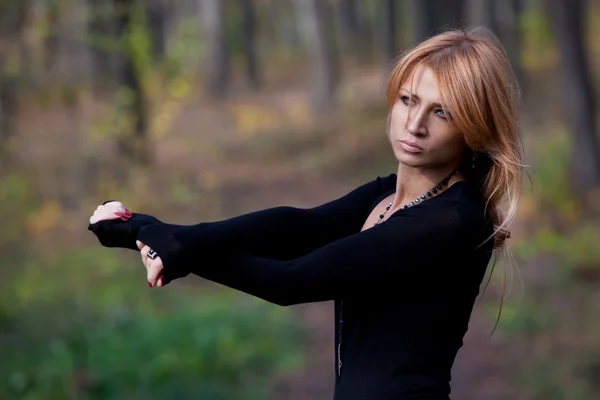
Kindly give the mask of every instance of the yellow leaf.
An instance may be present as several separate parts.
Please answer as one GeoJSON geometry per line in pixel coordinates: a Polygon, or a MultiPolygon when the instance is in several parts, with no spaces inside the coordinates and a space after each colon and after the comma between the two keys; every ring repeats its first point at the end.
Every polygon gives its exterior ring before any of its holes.
{"type": "Polygon", "coordinates": [[[189,93],[191,92],[191,88],[189,84],[185,79],[179,77],[172,80],[169,85],[169,91],[171,95],[176,99],[180,100],[188,97],[189,93]]]}
{"type": "Polygon", "coordinates": [[[52,201],[44,204],[42,208],[29,217],[27,223],[27,231],[31,236],[35,236],[54,228],[63,217],[64,213],[58,202],[52,201]]]}
{"type": "Polygon", "coordinates": [[[233,111],[236,129],[240,137],[247,138],[251,137],[259,131],[266,131],[275,129],[281,124],[276,113],[272,110],[267,108],[250,104],[241,104],[236,106],[233,111]]]}

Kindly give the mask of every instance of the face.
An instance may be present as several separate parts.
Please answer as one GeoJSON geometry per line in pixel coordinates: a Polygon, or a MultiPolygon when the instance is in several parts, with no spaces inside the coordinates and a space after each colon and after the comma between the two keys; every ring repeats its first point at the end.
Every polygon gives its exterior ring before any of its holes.
{"type": "Polygon", "coordinates": [[[411,89],[410,82],[404,83],[401,87],[397,100],[392,109],[389,136],[394,153],[399,162],[408,166],[429,170],[445,170],[449,168],[456,168],[459,164],[466,146],[464,139],[441,106],[441,98],[437,83],[432,71],[427,67],[419,67],[415,72],[411,89]],[[410,97],[412,91],[412,100],[410,97]]]}

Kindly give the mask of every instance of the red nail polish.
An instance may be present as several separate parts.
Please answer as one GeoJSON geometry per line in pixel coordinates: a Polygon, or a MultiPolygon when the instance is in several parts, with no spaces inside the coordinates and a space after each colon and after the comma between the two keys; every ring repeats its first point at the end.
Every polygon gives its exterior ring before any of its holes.
{"type": "Polygon", "coordinates": [[[120,217],[121,215],[122,217],[122,213],[118,212],[114,212],[115,215],[120,217]]]}
{"type": "Polygon", "coordinates": [[[148,286],[151,287],[153,286],[151,282],[148,281],[148,286]]]}

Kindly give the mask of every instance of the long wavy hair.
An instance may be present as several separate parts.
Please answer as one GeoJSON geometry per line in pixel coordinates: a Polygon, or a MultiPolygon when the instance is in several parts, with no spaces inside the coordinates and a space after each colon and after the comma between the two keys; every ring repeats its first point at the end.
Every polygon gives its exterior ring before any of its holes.
{"type": "Polygon", "coordinates": [[[402,55],[393,65],[387,86],[387,100],[390,110],[398,99],[400,86],[411,79],[418,66],[425,66],[431,69],[436,79],[442,100],[442,106],[463,136],[468,148],[465,154],[462,170],[468,180],[476,180],[494,227],[494,235],[488,239],[494,241],[494,258],[492,273],[500,252],[508,256],[506,240],[510,235],[510,228],[515,216],[521,190],[524,167],[524,155],[517,122],[517,106],[519,95],[517,83],[505,52],[495,35],[485,28],[478,28],[468,31],[454,30],[441,33],[426,40],[402,55]]]}

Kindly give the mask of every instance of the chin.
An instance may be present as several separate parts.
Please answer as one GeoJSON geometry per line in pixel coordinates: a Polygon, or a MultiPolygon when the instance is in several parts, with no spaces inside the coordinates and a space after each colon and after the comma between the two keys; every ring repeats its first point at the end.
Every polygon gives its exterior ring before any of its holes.
{"type": "Polygon", "coordinates": [[[425,166],[428,163],[426,163],[422,153],[416,154],[411,154],[405,152],[401,149],[395,151],[395,155],[398,162],[402,164],[410,167],[417,168],[425,166]]]}
{"type": "Polygon", "coordinates": [[[400,164],[405,165],[408,167],[417,168],[421,168],[427,166],[427,163],[411,154],[401,154],[396,156],[396,159],[400,164]]]}

